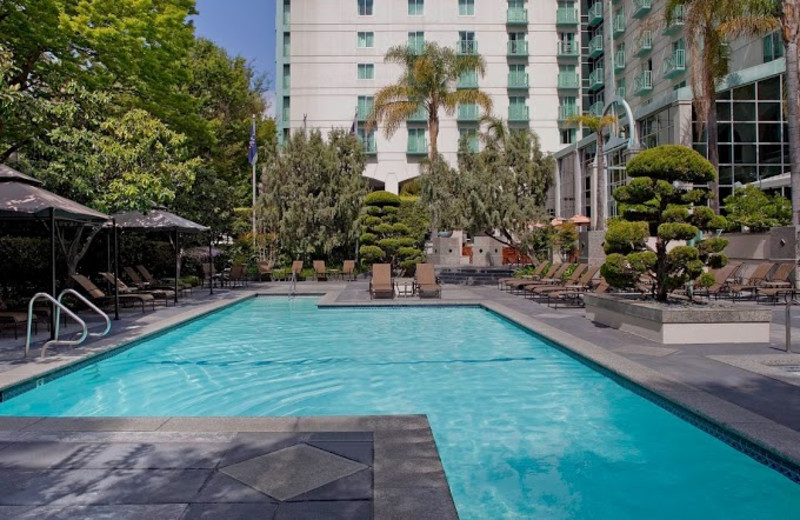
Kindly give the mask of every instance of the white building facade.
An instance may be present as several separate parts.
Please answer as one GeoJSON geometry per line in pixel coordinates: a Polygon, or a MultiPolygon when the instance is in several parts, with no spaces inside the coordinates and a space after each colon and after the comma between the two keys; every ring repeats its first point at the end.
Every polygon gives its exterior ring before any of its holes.
{"type": "MultiPolygon", "coordinates": [[[[467,88],[476,86],[491,96],[494,106],[492,115],[507,120],[511,128],[530,128],[539,133],[544,150],[555,152],[561,147],[559,131],[559,73],[557,16],[559,3],[553,0],[277,0],[277,81],[276,110],[279,138],[284,141],[291,132],[302,129],[327,131],[333,127],[351,128],[355,120],[369,158],[365,174],[373,186],[397,193],[405,182],[418,176],[420,163],[426,157],[428,149],[427,117],[423,114],[411,119],[389,139],[380,128],[372,135],[365,135],[364,123],[371,108],[372,97],[378,89],[397,81],[401,72],[400,66],[384,63],[383,56],[390,47],[398,45],[421,45],[425,42],[435,42],[464,53],[477,52],[487,61],[487,72],[484,78],[464,76],[458,85],[467,88]]],[[[451,164],[455,164],[459,140],[466,134],[472,147],[478,147],[477,131],[481,115],[473,106],[461,106],[453,117],[440,113],[439,150],[451,164]]]]}

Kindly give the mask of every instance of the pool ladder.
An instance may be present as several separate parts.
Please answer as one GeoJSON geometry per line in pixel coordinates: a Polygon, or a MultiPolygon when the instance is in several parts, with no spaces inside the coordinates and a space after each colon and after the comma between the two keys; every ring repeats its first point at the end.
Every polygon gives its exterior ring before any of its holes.
{"type": "Polygon", "coordinates": [[[47,348],[52,345],[79,346],[89,337],[105,337],[111,330],[111,321],[108,315],[74,289],[66,289],[59,294],[57,299],[48,293],[42,292],[35,294],[29,302],[28,308],[27,331],[25,350],[25,357],[28,358],[32,336],[32,323],[35,302],[41,298],[51,302],[56,308],[55,320],[54,339],[45,342],[40,353],[40,357],[44,357],[47,348]],[[87,323],[62,303],[63,297],[69,294],[76,297],[104,319],[106,326],[104,332],[89,333],[87,323]],[[78,323],[82,329],[80,335],[74,340],[59,340],[61,310],[78,323]]]}
{"type": "Polygon", "coordinates": [[[289,295],[290,297],[294,297],[296,293],[296,281],[297,276],[295,272],[293,271],[292,270],[292,275],[290,283],[289,295]]]}

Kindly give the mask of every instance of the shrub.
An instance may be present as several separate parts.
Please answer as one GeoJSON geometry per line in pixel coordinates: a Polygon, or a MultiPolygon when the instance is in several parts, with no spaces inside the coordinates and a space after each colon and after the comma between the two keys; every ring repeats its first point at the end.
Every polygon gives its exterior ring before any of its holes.
{"type": "Polygon", "coordinates": [[[373,216],[377,216],[378,217],[382,215],[384,211],[379,207],[377,206],[368,206],[363,209],[363,212],[367,215],[373,216]]]}
{"type": "Polygon", "coordinates": [[[372,245],[367,245],[365,246],[361,246],[359,250],[359,257],[363,263],[369,264],[382,261],[385,257],[384,251],[379,247],[372,245]]]}
{"type": "Polygon", "coordinates": [[[733,229],[741,230],[744,226],[755,232],[765,231],[772,227],[789,225],[791,221],[791,204],[788,199],[778,194],[771,197],[755,186],[747,186],[737,190],[731,195],[724,199],[724,204],[728,214],[728,219],[733,229]]]}
{"type": "Polygon", "coordinates": [[[399,206],[401,202],[400,197],[387,191],[376,191],[369,194],[365,197],[364,204],[367,206],[375,206],[379,207],[392,206],[399,206]]]}
{"type": "Polygon", "coordinates": [[[358,242],[362,245],[373,245],[377,241],[377,237],[375,234],[369,233],[363,233],[360,237],[358,242]]]}
{"type": "Polygon", "coordinates": [[[374,216],[366,216],[361,219],[361,221],[363,225],[368,227],[372,226],[376,226],[382,223],[382,221],[380,217],[374,216]]]}
{"type": "Polygon", "coordinates": [[[392,231],[395,235],[402,236],[406,236],[410,234],[410,228],[405,223],[399,222],[392,225],[392,231]]]}
{"type": "Polygon", "coordinates": [[[377,234],[385,237],[391,235],[393,231],[392,225],[386,223],[382,223],[374,226],[373,231],[377,234]]]}
{"type": "Polygon", "coordinates": [[[397,256],[404,259],[415,258],[421,256],[422,252],[420,249],[413,247],[408,246],[398,247],[397,256]]]}

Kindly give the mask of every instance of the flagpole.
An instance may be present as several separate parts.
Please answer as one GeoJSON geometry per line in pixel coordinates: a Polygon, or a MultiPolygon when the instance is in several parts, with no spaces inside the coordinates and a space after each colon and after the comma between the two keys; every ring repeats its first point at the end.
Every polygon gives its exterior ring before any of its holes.
{"type": "MultiPolygon", "coordinates": [[[[257,250],[256,217],[256,167],[257,160],[252,161],[252,226],[253,244],[254,252],[258,251],[257,250]]],[[[252,116],[252,123],[254,129],[255,127],[255,113],[252,116]]]]}

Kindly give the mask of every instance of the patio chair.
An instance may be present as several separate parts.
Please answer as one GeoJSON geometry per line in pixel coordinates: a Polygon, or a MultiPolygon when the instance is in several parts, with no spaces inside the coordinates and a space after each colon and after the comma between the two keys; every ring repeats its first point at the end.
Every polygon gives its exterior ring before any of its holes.
{"type": "Polygon", "coordinates": [[[588,287],[573,289],[567,288],[557,291],[548,294],[548,298],[547,305],[557,309],[561,305],[567,307],[584,307],[583,295],[588,293],[597,294],[605,293],[609,287],[608,283],[602,278],[598,280],[592,280],[588,287]]]}
{"type": "Polygon", "coordinates": [[[213,284],[217,284],[221,286],[224,282],[222,277],[220,273],[219,274],[213,264],[210,266],[206,263],[201,264],[202,274],[202,285],[205,285],[206,281],[209,283],[209,288],[213,284]]]}
{"type": "Polygon", "coordinates": [[[430,263],[421,263],[416,265],[415,278],[418,293],[421,298],[441,298],[441,284],[435,275],[434,264],[430,263]]]}
{"type": "MultiPolygon", "coordinates": [[[[743,264],[742,262],[730,262],[721,268],[716,269],[712,269],[708,272],[714,276],[714,284],[707,288],[693,288],[693,294],[705,296],[708,298],[714,297],[717,299],[722,295],[730,290],[728,285],[735,279],[735,275],[739,270],[743,264]]],[[[675,291],[681,293],[686,293],[688,290],[675,291]]]]}
{"type": "Polygon", "coordinates": [[[391,264],[373,264],[369,290],[371,299],[389,298],[390,299],[394,298],[394,286],[391,269],[391,264]]]}
{"type": "Polygon", "coordinates": [[[231,286],[234,287],[238,284],[240,287],[244,287],[246,284],[246,273],[244,264],[237,263],[232,266],[228,275],[228,280],[231,286]]]}
{"type": "Polygon", "coordinates": [[[286,277],[287,281],[292,279],[292,274],[298,282],[300,280],[304,264],[303,260],[296,260],[292,262],[291,268],[286,277]]]}
{"type": "Polygon", "coordinates": [[[265,261],[260,261],[257,263],[258,269],[258,278],[260,282],[264,276],[267,276],[270,281],[272,280],[274,265],[274,261],[270,260],[269,262],[265,261]]]}
{"type": "Polygon", "coordinates": [[[511,277],[500,278],[498,281],[498,288],[502,290],[508,287],[509,282],[516,282],[522,280],[535,280],[540,278],[543,272],[549,265],[547,262],[541,262],[534,270],[530,275],[523,275],[521,278],[511,277]]]}
{"type": "MultiPolygon", "coordinates": [[[[0,328],[11,326],[14,331],[14,340],[18,339],[18,330],[20,326],[26,327],[27,323],[27,312],[15,311],[4,311],[0,311],[0,328]]],[[[33,320],[34,328],[34,333],[38,333],[38,318],[34,313],[33,320]]]]}
{"type": "Polygon", "coordinates": [[[515,278],[509,279],[504,283],[510,292],[521,291],[524,286],[532,282],[554,277],[567,264],[551,264],[549,268],[542,276],[541,274],[536,278],[523,278],[519,279],[515,278]]]}
{"type": "Polygon", "coordinates": [[[316,281],[328,281],[328,272],[326,268],[324,260],[314,260],[313,262],[314,276],[316,281]]]}
{"type": "MultiPolygon", "coordinates": [[[[114,302],[114,296],[108,296],[84,275],[78,274],[74,274],[72,277],[91,298],[93,300],[101,306],[110,304],[114,302]]],[[[125,303],[141,305],[142,311],[144,313],[146,304],[150,304],[154,311],[156,301],[152,294],[119,294],[120,303],[124,305],[125,303]]]]}
{"type": "Polygon", "coordinates": [[[131,266],[124,266],[123,270],[128,277],[131,283],[135,285],[140,288],[143,288],[149,285],[149,283],[143,279],[135,269],[131,266]]]}
{"type": "Polygon", "coordinates": [[[557,284],[534,286],[528,286],[525,288],[526,296],[532,299],[546,299],[551,293],[555,293],[566,290],[571,291],[578,291],[585,290],[591,287],[592,282],[595,276],[600,269],[600,265],[595,265],[587,266],[580,263],[571,276],[566,281],[557,284]],[[576,281],[575,272],[582,272],[583,274],[576,281]],[[585,270],[581,268],[583,266],[585,270]]]}
{"type": "MultiPolygon", "coordinates": [[[[164,299],[164,305],[168,306],[169,299],[174,298],[175,294],[174,290],[158,289],[142,289],[132,288],[128,286],[121,279],[117,279],[117,287],[120,295],[127,294],[149,294],[158,300],[164,299]]],[[[99,275],[108,283],[110,287],[114,287],[114,274],[107,272],[100,272],[99,275]]]]}
{"type": "Polygon", "coordinates": [[[760,286],[756,288],[756,299],[763,297],[766,301],[777,302],[787,296],[793,296],[795,292],[795,288],[792,283],[791,278],[795,268],[795,264],[791,262],[779,264],[772,275],[767,282],[763,282],[760,286]]]}
{"type": "Polygon", "coordinates": [[[346,280],[351,281],[355,279],[355,260],[344,260],[341,272],[342,279],[346,280]]]}
{"type": "MultiPolygon", "coordinates": [[[[172,288],[174,291],[174,284],[170,284],[164,280],[160,282],[152,276],[145,266],[140,264],[135,267],[143,277],[150,287],[162,289],[167,289],[172,288]]],[[[192,292],[192,286],[189,284],[180,283],[180,281],[177,286],[181,292],[192,292]]]]}
{"type": "Polygon", "coordinates": [[[755,298],[758,287],[766,280],[767,274],[771,271],[775,264],[771,262],[764,262],[757,265],[756,267],[748,277],[741,280],[737,283],[729,284],[729,289],[728,294],[734,302],[737,299],[744,299],[741,294],[745,293],[755,298]]]}
{"type": "MultiPolygon", "coordinates": [[[[560,284],[564,281],[563,277],[566,272],[573,264],[566,263],[562,263],[556,270],[551,277],[543,277],[538,280],[530,280],[517,284],[516,290],[516,294],[524,294],[527,288],[535,286],[550,285],[560,284]]],[[[585,264],[578,264],[573,271],[568,280],[569,281],[575,281],[585,268],[585,264]],[[572,278],[574,274],[576,278],[572,278]]]]}

